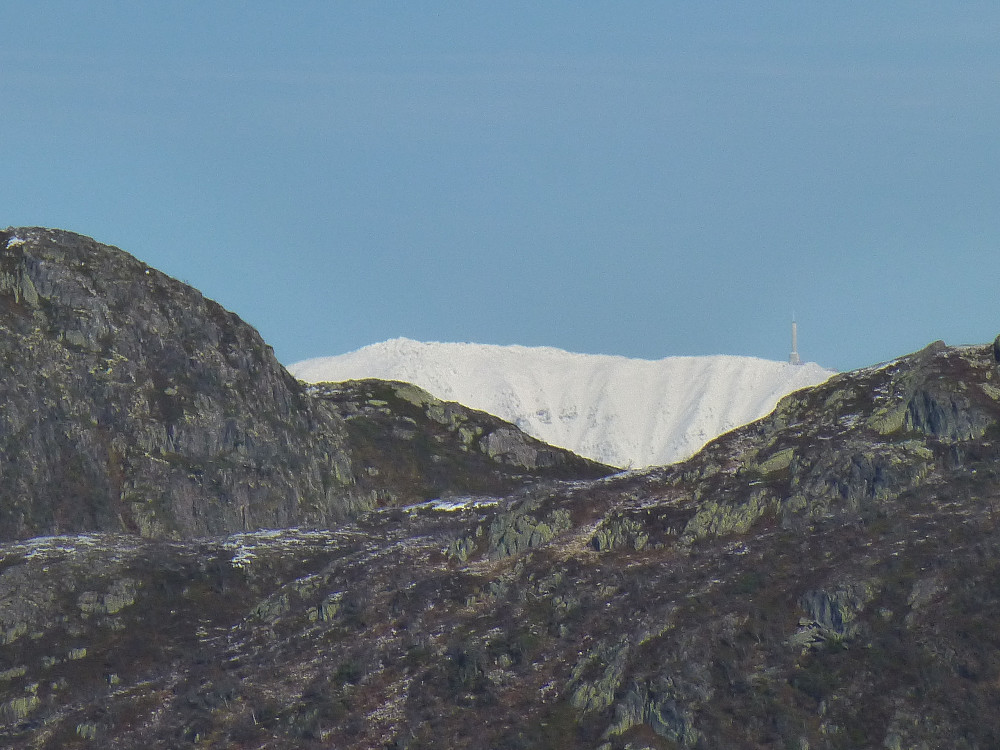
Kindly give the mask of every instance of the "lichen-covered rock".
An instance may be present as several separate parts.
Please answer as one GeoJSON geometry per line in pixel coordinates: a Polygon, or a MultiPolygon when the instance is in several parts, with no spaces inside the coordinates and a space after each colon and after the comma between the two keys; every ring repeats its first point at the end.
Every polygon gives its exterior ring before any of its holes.
{"type": "Polygon", "coordinates": [[[96,723],[92,722],[84,722],[76,726],[76,734],[83,739],[88,740],[93,740],[97,739],[98,733],[98,727],[96,723]]]}
{"type": "Polygon", "coordinates": [[[99,594],[94,591],[83,592],[78,598],[77,603],[80,610],[86,615],[95,614],[102,614],[115,615],[124,608],[135,603],[136,599],[136,583],[129,578],[115,580],[105,594],[99,594]]]}
{"type": "Polygon", "coordinates": [[[661,675],[653,680],[639,682],[633,680],[623,699],[615,705],[615,720],[604,736],[611,737],[621,735],[636,726],[645,724],[658,735],[682,748],[695,747],[701,737],[694,724],[694,711],[686,705],[678,690],[674,680],[669,675],[661,675]]]}
{"type": "Polygon", "coordinates": [[[649,535],[644,525],[639,520],[627,516],[613,515],[603,520],[590,541],[596,551],[608,551],[623,548],[628,548],[638,551],[643,549],[649,541],[649,535]]]}
{"type": "Polygon", "coordinates": [[[756,467],[759,472],[766,477],[787,470],[791,466],[795,453],[795,448],[787,448],[778,451],[760,462],[756,467]]]}
{"type": "MultiPolygon", "coordinates": [[[[448,556],[454,558],[463,563],[467,561],[477,548],[476,540],[473,535],[467,535],[453,541],[449,546],[447,550],[448,556]]],[[[477,528],[481,536],[482,527],[477,528]]]]}
{"type": "Polygon", "coordinates": [[[38,707],[40,701],[37,695],[29,694],[30,695],[21,696],[14,698],[0,705],[0,721],[4,722],[15,723],[19,722],[28,717],[34,709],[38,707]]]}
{"type": "Polygon", "coordinates": [[[701,503],[699,509],[686,525],[682,537],[686,540],[695,540],[708,536],[719,536],[737,533],[745,533],[768,512],[777,512],[779,504],[777,499],[765,492],[753,492],[745,503],[735,504],[707,500],[701,503]]]}
{"type": "Polygon", "coordinates": [[[859,630],[858,615],[877,593],[877,586],[871,581],[849,584],[832,592],[823,589],[806,591],[799,599],[799,606],[804,611],[806,616],[800,619],[799,628],[789,640],[789,644],[797,647],[816,648],[829,641],[840,643],[852,639],[857,636],[859,630]]]}
{"type": "Polygon", "coordinates": [[[351,477],[350,459],[339,419],[310,400],[254,329],[193,289],[145,265],[120,250],[68,232],[33,228],[0,231],[0,447],[6,459],[0,473],[0,539],[89,530],[112,530],[177,537],[301,523],[321,523],[345,517],[351,477]]]}
{"type": "Polygon", "coordinates": [[[572,522],[569,514],[565,509],[557,508],[548,512],[540,511],[536,504],[528,502],[499,514],[494,518],[488,533],[489,554],[492,559],[501,559],[517,555],[530,549],[538,547],[550,541],[557,535],[571,528],[572,522]]]}
{"type": "Polygon", "coordinates": [[[541,445],[520,430],[512,427],[504,427],[492,431],[482,440],[482,449],[490,458],[497,459],[509,464],[530,469],[554,464],[556,460],[553,451],[541,445]]]}
{"type": "Polygon", "coordinates": [[[600,711],[612,705],[617,691],[621,683],[627,667],[631,644],[626,636],[613,643],[601,643],[580,658],[573,668],[567,688],[570,694],[570,703],[582,714],[600,711]]]}

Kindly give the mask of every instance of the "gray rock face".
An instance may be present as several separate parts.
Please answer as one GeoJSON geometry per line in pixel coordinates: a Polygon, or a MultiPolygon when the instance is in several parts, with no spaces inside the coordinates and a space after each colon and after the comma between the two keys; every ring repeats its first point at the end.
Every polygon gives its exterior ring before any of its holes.
{"type": "Polygon", "coordinates": [[[83,530],[122,530],[150,536],[186,536],[301,523],[323,523],[349,513],[350,460],[346,451],[341,419],[309,400],[301,386],[281,366],[255,330],[195,290],[143,264],[122,251],[67,232],[39,229],[0,231],[0,456],[0,537],[9,538],[83,530]]]}
{"type": "Polygon", "coordinates": [[[562,532],[572,527],[569,515],[564,509],[556,509],[545,513],[539,502],[531,498],[510,511],[498,514],[491,525],[489,532],[489,542],[490,556],[495,559],[501,559],[513,556],[546,543],[562,532]],[[542,518],[536,517],[545,514],[542,518]]]}
{"type": "Polygon", "coordinates": [[[624,698],[616,707],[615,722],[609,736],[621,734],[635,726],[646,724],[658,735],[683,748],[695,747],[700,735],[694,727],[693,712],[688,709],[678,699],[677,690],[670,677],[660,676],[654,680],[642,683],[633,682],[624,698]]]}
{"type": "Polygon", "coordinates": [[[410,504],[452,493],[493,494],[510,491],[538,480],[604,476],[613,470],[536,441],[502,420],[438,400],[408,384],[373,381],[308,388],[288,374],[253,328],[195,290],[149,267],[120,250],[68,232],[27,227],[0,233],[0,539],[92,531],[136,533],[148,537],[179,538],[299,525],[325,527],[377,506],[410,504]]]}
{"type": "Polygon", "coordinates": [[[932,390],[921,389],[910,399],[904,424],[906,428],[916,430],[946,440],[966,440],[981,436],[991,423],[989,419],[973,409],[967,399],[948,393],[936,393],[932,390]]]}

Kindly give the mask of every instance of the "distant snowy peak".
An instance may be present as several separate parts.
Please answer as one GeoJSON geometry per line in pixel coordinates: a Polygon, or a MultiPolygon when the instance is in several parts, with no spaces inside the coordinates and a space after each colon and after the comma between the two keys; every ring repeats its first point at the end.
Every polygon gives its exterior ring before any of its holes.
{"type": "Polygon", "coordinates": [[[834,373],[813,363],[798,365],[739,356],[671,357],[655,361],[604,355],[576,354],[553,348],[452,343],[427,343],[398,338],[337,356],[304,360],[288,367],[292,374],[308,383],[377,377],[414,383],[440,398],[485,411],[514,423],[533,436],[586,457],[620,467],[659,465],[685,459],[717,435],[769,413],[784,394],[825,381],[834,373]]]}

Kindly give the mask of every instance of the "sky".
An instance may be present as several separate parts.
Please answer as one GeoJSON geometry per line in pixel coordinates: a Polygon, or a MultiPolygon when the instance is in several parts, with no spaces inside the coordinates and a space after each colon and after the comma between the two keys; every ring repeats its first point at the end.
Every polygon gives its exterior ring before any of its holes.
{"type": "Polygon", "coordinates": [[[7,0],[0,7],[0,226],[39,225],[73,230],[121,248],[214,298],[258,329],[284,363],[337,354],[391,338],[541,346],[650,359],[679,355],[732,354],[786,360],[794,314],[802,359],[840,370],[866,366],[918,349],[939,338],[953,345],[991,341],[1000,331],[1000,4],[916,2],[435,2],[56,2],[7,0]]]}

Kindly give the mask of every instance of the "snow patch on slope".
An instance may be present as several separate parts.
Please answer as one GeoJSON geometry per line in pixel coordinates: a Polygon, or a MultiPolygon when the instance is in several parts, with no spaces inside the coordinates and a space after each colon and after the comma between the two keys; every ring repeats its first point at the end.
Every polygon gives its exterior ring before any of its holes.
{"type": "Polygon", "coordinates": [[[456,401],[513,422],[526,432],[546,442],[611,465],[634,468],[671,463],[686,458],[719,434],[770,413],[780,398],[792,391],[824,381],[834,373],[813,363],[798,365],[739,356],[671,357],[655,361],[603,355],[576,354],[553,348],[452,343],[426,343],[400,338],[373,345],[343,355],[305,360],[288,367],[293,376],[310,383],[366,378],[379,378],[411,382],[443,400],[456,401]]]}

